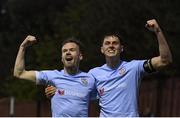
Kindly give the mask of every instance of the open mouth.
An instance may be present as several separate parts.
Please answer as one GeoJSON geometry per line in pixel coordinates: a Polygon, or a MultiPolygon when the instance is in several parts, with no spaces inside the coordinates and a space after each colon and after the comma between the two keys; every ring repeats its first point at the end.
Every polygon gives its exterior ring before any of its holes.
{"type": "Polygon", "coordinates": [[[108,50],[109,53],[114,53],[116,51],[114,50],[108,50]]]}
{"type": "Polygon", "coordinates": [[[72,61],[73,59],[73,57],[69,56],[68,55],[65,59],[67,60],[65,61],[72,61]]]}

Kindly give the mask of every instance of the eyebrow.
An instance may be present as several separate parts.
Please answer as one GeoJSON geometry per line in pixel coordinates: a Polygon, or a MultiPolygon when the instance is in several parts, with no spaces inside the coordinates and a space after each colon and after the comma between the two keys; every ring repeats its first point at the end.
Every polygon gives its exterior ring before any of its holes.
{"type": "Polygon", "coordinates": [[[74,47],[73,48],[69,48],[68,49],[66,48],[61,50],[68,50],[77,49],[74,47]]]}
{"type": "Polygon", "coordinates": [[[107,40],[103,42],[120,42],[116,40],[112,41],[107,40]]]}

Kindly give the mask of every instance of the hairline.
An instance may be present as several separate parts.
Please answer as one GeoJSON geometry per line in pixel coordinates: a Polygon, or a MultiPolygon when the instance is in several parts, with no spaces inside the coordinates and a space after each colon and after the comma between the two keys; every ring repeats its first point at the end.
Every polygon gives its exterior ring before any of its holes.
{"type": "Polygon", "coordinates": [[[114,34],[110,35],[105,35],[102,41],[102,46],[105,40],[106,39],[110,37],[115,38],[119,41],[120,45],[122,45],[121,37],[114,34]]]}
{"type": "Polygon", "coordinates": [[[83,45],[80,41],[73,37],[69,37],[71,38],[68,38],[62,42],[61,46],[61,50],[62,50],[63,46],[67,44],[68,43],[72,43],[76,44],[79,48],[80,53],[83,53],[83,45]]]}

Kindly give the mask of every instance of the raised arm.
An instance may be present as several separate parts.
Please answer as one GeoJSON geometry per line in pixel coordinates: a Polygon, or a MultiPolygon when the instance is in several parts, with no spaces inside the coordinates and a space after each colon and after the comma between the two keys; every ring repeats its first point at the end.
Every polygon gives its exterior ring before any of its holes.
{"type": "Polygon", "coordinates": [[[25,59],[24,59],[26,48],[31,45],[35,43],[36,42],[36,38],[34,36],[30,36],[30,35],[26,37],[26,38],[22,43],[19,48],[19,50],[16,58],[14,70],[14,75],[16,78],[30,80],[35,82],[36,77],[35,75],[35,71],[29,71],[25,70],[25,59]]]}
{"type": "Polygon", "coordinates": [[[156,34],[159,46],[159,56],[155,57],[154,56],[151,60],[152,67],[156,70],[160,70],[164,68],[172,63],[172,57],[171,52],[164,36],[162,31],[157,22],[155,19],[151,19],[153,20],[148,20],[146,26],[149,30],[154,32],[156,34]]]}

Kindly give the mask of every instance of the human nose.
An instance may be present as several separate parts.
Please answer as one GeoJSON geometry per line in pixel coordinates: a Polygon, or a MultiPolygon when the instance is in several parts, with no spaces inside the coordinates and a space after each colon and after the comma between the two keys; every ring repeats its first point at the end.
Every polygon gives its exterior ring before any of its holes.
{"type": "Polygon", "coordinates": [[[66,54],[66,55],[70,55],[71,54],[69,49],[68,51],[67,49],[66,54]]]}
{"type": "Polygon", "coordinates": [[[113,43],[110,43],[109,46],[110,48],[114,48],[114,47],[113,43]]]}

